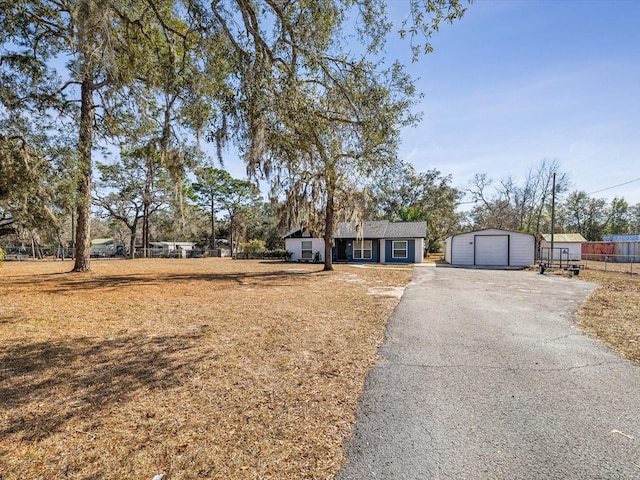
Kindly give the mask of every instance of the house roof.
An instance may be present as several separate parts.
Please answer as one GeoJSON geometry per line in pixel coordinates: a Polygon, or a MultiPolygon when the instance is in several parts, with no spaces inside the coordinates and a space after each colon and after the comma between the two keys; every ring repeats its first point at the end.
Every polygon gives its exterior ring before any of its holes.
{"type": "Polygon", "coordinates": [[[98,239],[94,239],[90,242],[92,246],[103,245],[110,245],[114,243],[114,242],[113,238],[96,238],[98,239]]]}
{"type": "MultiPolygon", "coordinates": [[[[353,238],[375,239],[412,238],[426,238],[427,229],[427,225],[425,221],[415,222],[391,222],[387,220],[381,220],[377,221],[367,221],[360,223],[339,222],[334,230],[334,238],[344,239],[353,238]]],[[[312,237],[306,232],[299,234],[303,231],[302,227],[296,227],[281,237],[283,239],[304,236],[312,237]]]]}
{"type": "Polygon", "coordinates": [[[174,242],[164,241],[161,241],[157,242],[148,242],[153,246],[167,246],[171,247],[182,246],[194,246],[196,242],[174,242]]]}
{"type": "Polygon", "coordinates": [[[602,242],[635,242],[640,241],[640,234],[614,234],[612,235],[602,235],[602,242]]]}
{"type": "MultiPolygon", "coordinates": [[[[575,233],[559,234],[557,233],[553,235],[554,238],[554,242],[565,243],[579,243],[588,241],[579,233],[575,233]]],[[[548,242],[551,242],[551,234],[542,234],[542,239],[548,242]]]]}
{"type": "Polygon", "coordinates": [[[334,238],[367,238],[371,239],[394,238],[425,238],[427,230],[426,222],[390,222],[386,220],[378,221],[364,221],[361,225],[344,222],[340,222],[335,229],[334,238]]]}
{"type": "Polygon", "coordinates": [[[300,226],[299,226],[292,229],[285,234],[281,236],[281,239],[294,238],[311,238],[312,236],[309,232],[302,227],[300,226]]]}
{"type": "MultiPolygon", "coordinates": [[[[520,232],[512,230],[508,230],[495,228],[488,228],[472,231],[459,233],[451,236],[446,239],[447,241],[451,238],[458,236],[475,235],[481,234],[484,232],[492,232],[496,231],[498,232],[502,232],[506,234],[513,234],[535,236],[534,234],[524,232],[520,232]]],[[[489,233],[490,236],[493,233],[489,233]]]]}

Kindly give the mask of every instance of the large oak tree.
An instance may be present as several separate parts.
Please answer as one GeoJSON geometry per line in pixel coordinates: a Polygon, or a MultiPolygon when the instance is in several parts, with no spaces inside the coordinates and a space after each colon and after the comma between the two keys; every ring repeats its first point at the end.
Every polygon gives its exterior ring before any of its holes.
{"type": "MultiPolygon", "coordinates": [[[[251,2],[240,0],[133,0],[125,3],[114,0],[0,0],[0,56],[3,112],[16,113],[54,129],[62,122],[75,127],[77,143],[75,167],[77,223],[75,271],[89,270],[91,182],[97,140],[117,135],[123,105],[132,99],[158,103],[162,113],[156,134],[166,166],[180,182],[184,168],[175,125],[183,125],[197,134],[209,125],[209,137],[219,146],[232,137],[244,154],[250,173],[296,177],[312,173],[314,209],[324,210],[323,230],[328,246],[332,240],[333,216],[337,203],[353,200],[345,187],[357,174],[367,174],[394,156],[399,126],[409,120],[411,86],[398,65],[377,61],[390,27],[383,0],[329,0],[321,2],[266,0],[251,2]],[[348,18],[356,20],[349,28],[344,21],[348,18]],[[348,40],[344,33],[350,30],[354,36],[348,40]],[[323,201],[315,202],[321,190],[323,201]]],[[[422,35],[426,52],[430,49],[429,39],[441,21],[453,21],[465,12],[457,0],[410,0],[410,14],[402,33],[416,39],[422,35]]],[[[290,199],[296,196],[295,188],[284,195],[290,199]]],[[[327,254],[325,268],[332,268],[327,254]]]]}

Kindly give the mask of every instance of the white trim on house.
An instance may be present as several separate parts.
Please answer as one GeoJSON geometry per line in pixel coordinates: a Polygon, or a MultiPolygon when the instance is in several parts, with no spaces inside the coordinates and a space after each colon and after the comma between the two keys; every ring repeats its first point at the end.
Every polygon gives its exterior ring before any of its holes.
{"type": "Polygon", "coordinates": [[[354,240],[353,245],[353,256],[354,260],[368,260],[372,259],[373,255],[373,244],[372,240],[366,239],[368,240],[354,240]]]}
{"type": "Polygon", "coordinates": [[[414,254],[415,262],[418,263],[422,263],[424,258],[425,250],[425,239],[423,238],[415,238],[415,249],[414,254]]]}
{"type": "Polygon", "coordinates": [[[313,249],[313,241],[310,239],[301,239],[300,246],[300,258],[307,260],[312,260],[314,252],[313,249]]]}
{"type": "Polygon", "coordinates": [[[406,240],[393,240],[392,243],[392,258],[403,259],[409,258],[408,257],[408,241],[406,240]],[[401,243],[405,244],[404,245],[403,249],[395,245],[401,243]],[[399,254],[402,250],[404,253],[403,255],[399,255],[399,254]]]}

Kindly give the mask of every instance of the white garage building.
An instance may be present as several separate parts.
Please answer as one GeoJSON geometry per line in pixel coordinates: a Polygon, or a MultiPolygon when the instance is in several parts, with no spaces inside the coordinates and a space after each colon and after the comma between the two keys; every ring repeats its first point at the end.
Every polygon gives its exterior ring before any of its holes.
{"type": "Polygon", "coordinates": [[[533,265],[535,261],[535,235],[498,229],[487,229],[450,236],[445,241],[445,261],[453,265],[504,266],[514,266],[521,267],[533,265]]]}

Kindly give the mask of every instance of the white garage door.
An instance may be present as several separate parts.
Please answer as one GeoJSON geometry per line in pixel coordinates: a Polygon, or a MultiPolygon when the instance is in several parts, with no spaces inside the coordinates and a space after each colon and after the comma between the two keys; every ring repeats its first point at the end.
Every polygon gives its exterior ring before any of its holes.
{"type": "Polygon", "coordinates": [[[475,237],[475,264],[480,265],[505,266],[509,264],[508,259],[509,239],[509,235],[480,235],[475,237]]]}

